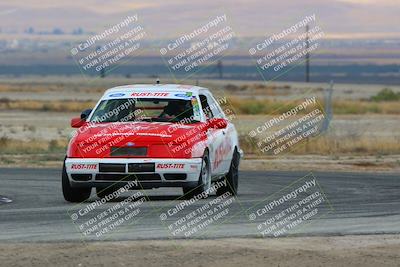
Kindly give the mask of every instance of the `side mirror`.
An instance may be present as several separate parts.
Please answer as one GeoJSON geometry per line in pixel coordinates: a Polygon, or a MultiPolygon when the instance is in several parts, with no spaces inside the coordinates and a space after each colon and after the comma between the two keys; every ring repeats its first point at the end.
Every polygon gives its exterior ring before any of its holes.
{"type": "Polygon", "coordinates": [[[85,124],[85,120],[80,119],[82,118],[76,117],[74,118],[72,118],[71,121],[71,127],[74,128],[79,128],[85,124]]]}
{"type": "Polygon", "coordinates": [[[81,113],[80,117],[82,120],[86,120],[89,116],[92,111],[92,109],[87,109],[85,110],[81,113]]]}
{"type": "Polygon", "coordinates": [[[210,128],[223,129],[225,129],[228,125],[228,121],[226,119],[220,118],[212,118],[214,119],[210,119],[206,122],[208,123],[210,128]]]}

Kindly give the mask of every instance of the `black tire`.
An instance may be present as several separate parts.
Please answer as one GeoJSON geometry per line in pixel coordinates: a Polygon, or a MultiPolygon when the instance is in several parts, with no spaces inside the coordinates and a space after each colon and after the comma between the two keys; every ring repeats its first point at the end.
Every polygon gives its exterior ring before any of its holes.
{"type": "Polygon", "coordinates": [[[225,175],[224,179],[226,182],[226,186],[219,187],[216,192],[217,196],[220,196],[227,192],[229,192],[234,196],[236,196],[238,191],[238,183],[239,177],[238,170],[240,158],[239,154],[235,149],[232,160],[230,166],[229,172],[225,175]]]}
{"type": "Polygon", "coordinates": [[[111,194],[115,191],[110,188],[108,188],[96,187],[96,194],[99,198],[103,198],[110,194],[111,194]]]}
{"type": "MultiPolygon", "coordinates": [[[[202,160],[201,172],[200,173],[198,185],[195,187],[182,187],[185,199],[190,199],[197,195],[201,194],[204,192],[209,191],[209,190],[211,186],[211,170],[209,156],[208,151],[205,151],[202,160]],[[203,171],[204,171],[208,172],[205,176],[203,171]],[[204,179],[206,178],[206,182],[204,179]]],[[[204,194],[204,198],[208,198],[208,194],[204,194]]]]}
{"type": "Polygon", "coordinates": [[[63,195],[65,200],[69,202],[82,202],[86,200],[90,197],[91,192],[91,188],[75,188],[71,187],[66,171],[65,162],[64,162],[62,174],[62,189],[63,195]]]}

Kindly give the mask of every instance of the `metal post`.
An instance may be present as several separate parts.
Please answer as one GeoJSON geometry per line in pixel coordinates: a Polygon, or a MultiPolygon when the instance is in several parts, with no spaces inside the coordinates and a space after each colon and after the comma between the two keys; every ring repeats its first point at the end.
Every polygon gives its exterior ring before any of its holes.
{"type": "Polygon", "coordinates": [[[219,78],[222,79],[223,77],[223,69],[222,62],[220,59],[217,63],[217,66],[219,74],[219,78]]]}
{"type": "Polygon", "coordinates": [[[308,83],[310,80],[310,63],[309,46],[309,26],[307,23],[306,28],[306,53],[305,57],[306,61],[306,82],[308,83]]]}
{"type": "Polygon", "coordinates": [[[332,98],[334,83],[331,79],[330,83],[329,88],[324,90],[324,101],[325,117],[323,121],[321,126],[320,133],[327,131],[329,127],[329,125],[333,117],[332,98]]]}

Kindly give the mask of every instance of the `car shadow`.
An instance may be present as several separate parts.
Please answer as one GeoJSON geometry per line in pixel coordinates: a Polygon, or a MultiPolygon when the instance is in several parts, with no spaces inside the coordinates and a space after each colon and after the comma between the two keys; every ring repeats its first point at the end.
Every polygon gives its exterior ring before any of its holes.
{"type": "MultiPolygon", "coordinates": [[[[147,202],[148,201],[174,201],[174,200],[178,201],[189,200],[182,195],[159,195],[147,196],[145,195],[140,197],[134,198],[131,196],[120,196],[107,201],[109,203],[123,202],[124,201],[133,202],[137,201],[143,197],[145,197],[147,202]]],[[[97,201],[101,199],[97,197],[93,197],[86,201],[86,203],[89,203],[97,201]]],[[[212,199],[216,197],[215,195],[211,195],[206,199],[212,199]]]]}
{"type": "MultiPolygon", "coordinates": [[[[165,201],[178,200],[182,200],[184,199],[182,195],[165,195],[147,196],[145,194],[146,201],[165,201]]],[[[142,197],[137,198],[133,198],[129,196],[125,196],[121,197],[118,197],[107,202],[120,202],[130,199],[129,202],[134,202],[140,199],[142,197]]]]}

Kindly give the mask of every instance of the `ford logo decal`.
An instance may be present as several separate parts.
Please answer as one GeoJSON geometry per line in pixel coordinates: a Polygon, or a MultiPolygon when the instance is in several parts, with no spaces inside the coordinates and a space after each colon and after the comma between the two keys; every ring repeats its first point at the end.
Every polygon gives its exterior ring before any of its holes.
{"type": "Polygon", "coordinates": [[[190,96],[186,94],[182,93],[179,93],[175,94],[175,96],[181,98],[190,99],[190,96]]]}
{"type": "Polygon", "coordinates": [[[128,141],[127,146],[133,146],[136,145],[132,142],[129,142],[128,141]]]}
{"type": "Polygon", "coordinates": [[[110,94],[109,97],[121,97],[125,95],[124,93],[112,93],[114,94],[110,94]]]}

